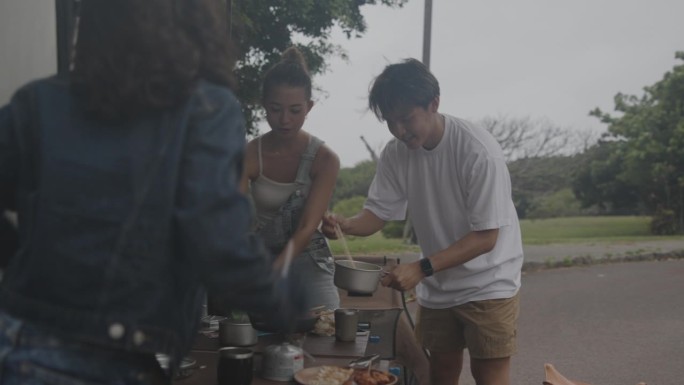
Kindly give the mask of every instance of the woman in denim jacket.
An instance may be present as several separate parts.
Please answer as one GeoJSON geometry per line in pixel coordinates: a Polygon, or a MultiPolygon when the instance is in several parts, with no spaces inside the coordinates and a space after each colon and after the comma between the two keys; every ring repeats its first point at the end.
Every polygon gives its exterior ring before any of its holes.
{"type": "Polygon", "coordinates": [[[334,262],[327,241],[318,228],[331,198],[339,169],[339,157],[319,139],[302,129],[307,115],[313,106],[311,79],[302,53],[295,47],[290,47],[283,53],[281,61],[273,66],[265,75],[262,88],[262,102],[271,131],[251,141],[247,146],[245,166],[242,182],[242,191],[249,192],[256,210],[256,230],[277,257],[273,263],[277,270],[283,269],[288,252],[294,258],[288,271],[304,282],[311,295],[312,304],[329,309],[339,308],[339,298],[337,288],[333,285],[334,262]]]}
{"type": "Polygon", "coordinates": [[[273,273],[268,252],[248,235],[251,218],[249,202],[239,190],[245,143],[244,123],[240,105],[231,91],[233,60],[216,0],[82,0],[79,30],[72,71],[68,77],[53,77],[36,81],[20,89],[0,112],[0,210],[11,209],[18,213],[20,248],[10,261],[0,288],[0,384],[39,383],[98,383],[135,384],[169,382],[155,359],[156,352],[170,356],[173,367],[188,352],[195,338],[206,288],[221,298],[225,306],[266,313],[285,322],[295,320],[306,306],[299,290],[273,273]]]}

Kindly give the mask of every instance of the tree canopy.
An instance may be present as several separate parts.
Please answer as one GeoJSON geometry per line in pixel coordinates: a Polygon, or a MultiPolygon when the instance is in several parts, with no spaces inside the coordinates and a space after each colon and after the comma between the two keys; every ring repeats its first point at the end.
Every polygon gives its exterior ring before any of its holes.
{"type": "Polygon", "coordinates": [[[350,38],[360,37],[366,30],[366,23],[360,10],[360,6],[380,4],[392,7],[401,7],[409,0],[226,0],[227,13],[229,18],[229,30],[239,52],[240,58],[236,71],[239,88],[237,92],[239,98],[242,102],[249,133],[254,133],[256,124],[261,118],[263,114],[260,108],[260,91],[262,76],[267,70],[280,59],[281,52],[291,45],[297,45],[306,57],[312,75],[326,71],[326,60],[334,54],[346,58],[346,54],[340,45],[332,43],[330,39],[333,28],[338,27],[350,38]]]}
{"type": "MultiPolygon", "coordinates": [[[[638,203],[646,207],[650,212],[669,211],[676,213],[676,228],[680,230],[684,229],[684,64],[674,65],[672,70],[665,73],[662,80],[644,88],[644,94],[640,97],[618,93],[614,99],[616,116],[604,112],[597,108],[590,113],[608,124],[608,132],[594,150],[594,157],[587,160],[581,173],[585,181],[575,185],[575,190],[585,203],[598,203],[602,200],[608,200],[616,204],[620,203],[615,199],[628,199],[624,194],[615,194],[619,190],[637,196],[638,203]]],[[[684,61],[684,52],[676,52],[676,58],[684,61]]]]}

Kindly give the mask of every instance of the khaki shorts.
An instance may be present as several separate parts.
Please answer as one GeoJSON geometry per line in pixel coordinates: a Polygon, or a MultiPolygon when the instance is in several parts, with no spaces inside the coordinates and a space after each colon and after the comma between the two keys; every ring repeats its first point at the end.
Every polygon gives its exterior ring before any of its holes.
{"type": "Polygon", "coordinates": [[[427,349],[434,352],[455,352],[467,348],[471,357],[478,359],[489,359],[509,357],[515,353],[516,349],[517,320],[519,313],[519,292],[512,298],[475,301],[445,309],[431,309],[419,306],[415,332],[417,340],[427,349]]]}

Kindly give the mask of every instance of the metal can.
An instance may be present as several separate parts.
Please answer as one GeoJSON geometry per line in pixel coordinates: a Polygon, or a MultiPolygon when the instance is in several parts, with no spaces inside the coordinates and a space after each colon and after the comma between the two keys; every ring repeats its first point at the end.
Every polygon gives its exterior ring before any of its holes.
{"type": "Polygon", "coordinates": [[[304,355],[302,349],[285,342],[279,345],[270,345],[264,349],[262,361],[262,371],[261,376],[266,379],[276,381],[290,381],[294,379],[294,374],[304,368],[304,355]]]}

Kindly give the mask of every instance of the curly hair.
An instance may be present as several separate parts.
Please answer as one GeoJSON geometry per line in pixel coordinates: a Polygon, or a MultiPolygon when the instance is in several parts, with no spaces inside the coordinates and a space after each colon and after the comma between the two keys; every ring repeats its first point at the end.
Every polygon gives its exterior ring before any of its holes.
{"type": "Polygon", "coordinates": [[[99,118],[112,119],[130,118],[151,110],[162,110],[177,106],[188,98],[198,80],[202,79],[231,88],[235,85],[232,70],[236,60],[229,38],[218,0],[81,0],[77,41],[71,78],[71,89],[84,104],[86,111],[99,118]]]}
{"type": "Polygon", "coordinates": [[[285,85],[293,87],[303,87],[307,98],[311,100],[312,92],[312,81],[305,58],[301,51],[296,46],[291,46],[282,53],[280,62],[276,63],[266,72],[262,86],[262,98],[266,99],[273,88],[280,85],[285,85]]]}

